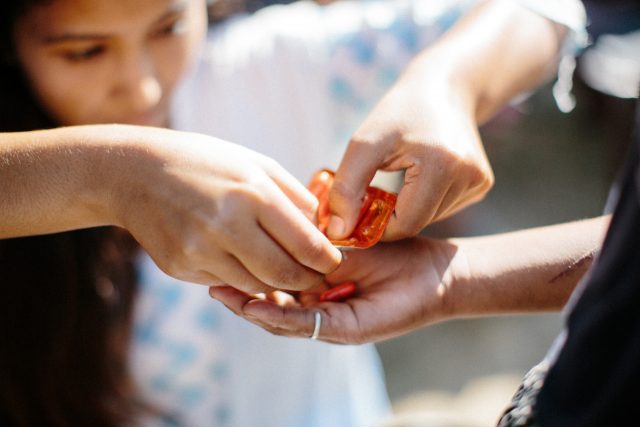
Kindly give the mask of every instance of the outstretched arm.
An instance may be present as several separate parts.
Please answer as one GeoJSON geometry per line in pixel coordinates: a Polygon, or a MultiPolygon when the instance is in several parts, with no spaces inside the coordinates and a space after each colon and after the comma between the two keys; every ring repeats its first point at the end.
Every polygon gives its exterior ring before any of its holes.
{"type": "Polygon", "coordinates": [[[321,302],[317,293],[303,293],[296,303],[290,299],[260,300],[228,287],[214,287],[210,289],[211,296],[221,301],[237,314],[276,334],[297,337],[309,337],[314,328],[314,312],[321,312],[322,318],[319,339],[337,343],[360,343],[384,340],[439,321],[463,317],[558,310],[565,304],[570,294],[591,263],[601,243],[609,218],[602,217],[577,222],[482,237],[437,240],[421,237],[379,245],[367,250],[349,252],[339,269],[328,276],[329,283],[357,282],[358,294],[342,302],[321,302]]]}
{"type": "Polygon", "coordinates": [[[152,128],[118,125],[95,125],[29,132],[0,134],[0,238],[27,236],[105,225],[116,225],[128,229],[164,271],[180,279],[204,284],[227,283],[249,292],[267,291],[274,289],[307,289],[321,284],[324,274],[336,269],[342,256],[316,228],[310,219],[315,212],[317,200],[275,161],[245,148],[203,135],[152,128]]]}

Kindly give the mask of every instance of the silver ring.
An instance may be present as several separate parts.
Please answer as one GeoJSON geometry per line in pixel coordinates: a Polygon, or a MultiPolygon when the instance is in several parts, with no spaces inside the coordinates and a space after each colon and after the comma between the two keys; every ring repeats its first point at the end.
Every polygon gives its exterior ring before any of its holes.
{"type": "Polygon", "coordinates": [[[316,310],[315,315],[315,320],[314,329],[312,334],[309,339],[315,340],[317,339],[319,335],[322,322],[322,317],[320,312],[316,310]]]}

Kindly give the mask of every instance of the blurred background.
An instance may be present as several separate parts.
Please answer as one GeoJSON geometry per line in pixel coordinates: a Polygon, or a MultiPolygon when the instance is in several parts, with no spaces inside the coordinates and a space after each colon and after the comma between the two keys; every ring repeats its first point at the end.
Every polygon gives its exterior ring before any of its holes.
{"type": "MultiPolygon", "coordinates": [[[[595,72],[593,63],[585,64],[580,59],[574,78],[573,94],[576,99],[576,108],[568,113],[560,113],[552,94],[552,82],[541,87],[521,103],[507,107],[480,130],[495,176],[495,186],[484,200],[447,220],[430,226],[423,234],[435,237],[469,236],[496,233],[598,216],[603,213],[608,191],[618,166],[624,158],[629,140],[635,101],[611,96],[594,89],[594,84],[588,77],[595,72]]],[[[538,315],[519,315],[449,321],[377,345],[385,370],[388,389],[396,415],[386,426],[417,426],[462,427],[493,426],[516,390],[523,375],[542,359],[564,323],[561,312],[538,315]]],[[[238,12],[253,12],[272,3],[290,3],[294,0],[213,0],[211,16],[214,23],[238,12]]],[[[318,0],[320,4],[333,0],[318,0]]]]}

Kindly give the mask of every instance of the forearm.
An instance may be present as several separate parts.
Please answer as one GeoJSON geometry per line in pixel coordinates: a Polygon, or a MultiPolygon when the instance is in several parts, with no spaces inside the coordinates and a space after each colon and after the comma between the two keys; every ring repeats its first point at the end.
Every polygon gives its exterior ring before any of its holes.
{"type": "Polygon", "coordinates": [[[564,224],[489,236],[452,240],[460,247],[453,263],[456,267],[452,273],[452,279],[447,289],[446,299],[449,311],[453,317],[525,312],[551,311],[561,309],[578,282],[592,263],[594,255],[601,245],[609,220],[608,216],[564,224]]]}
{"type": "Polygon", "coordinates": [[[454,92],[472,116],[480,123],[489,119],[495,112],[516,95],[538,85],[555,74],[561,48],[567,29],[523,7],[516,2],[500,0],[489,0],[481,3],[462,18],[434,45],[415,58],[405,76],[409,78],[427,78],[446,82],[442,86],[454,92]]]}
{"type": "Polygon", "coordinates": [[[116,170],[106,170],[118,163],[108,160],[116,158],[119,149],[118,126],[81,126],[40,131],[0,134],[0,238],[5,238],[49,233],[114,223],[114,218],[109,209],[109,199],[112,195],[107,176],[118,176],[116,170]]]}

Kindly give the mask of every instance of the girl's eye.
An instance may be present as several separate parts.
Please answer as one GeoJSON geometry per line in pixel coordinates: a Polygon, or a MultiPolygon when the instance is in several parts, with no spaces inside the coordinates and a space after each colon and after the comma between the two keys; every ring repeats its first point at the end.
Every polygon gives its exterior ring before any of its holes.
{"type": "Polygon", "coordinates": [[[184,24],[182,19],[174,21],[169,24],[162,27],[155,31],[153,35],[158,37],[169,36],[180,33],[184,30],[184,24]]]}
{"type": "Polygon", "coordinates": [[[65,58],[73,62],[79,62],[88,61],[97,57],[104,53],[106,49],[104,46],[95,46],[90,48],[77,51],[73,51],[67,52],[64,55],[65,58]]]}

